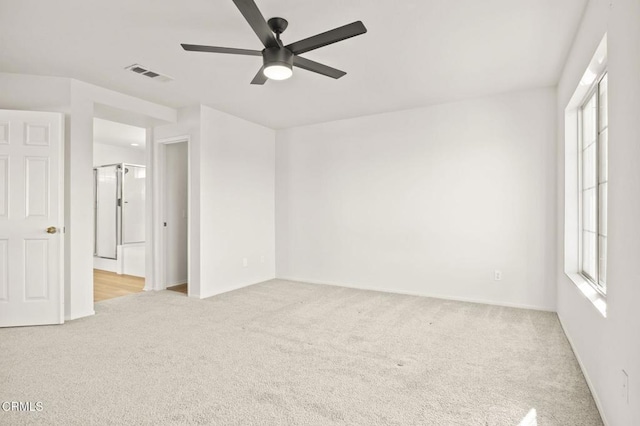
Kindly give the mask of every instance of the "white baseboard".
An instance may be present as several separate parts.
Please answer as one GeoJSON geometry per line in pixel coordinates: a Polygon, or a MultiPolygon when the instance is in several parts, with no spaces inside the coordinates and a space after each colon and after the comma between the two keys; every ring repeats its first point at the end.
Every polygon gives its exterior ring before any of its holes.
{"type": "Polygon", "coordinates": [[[65,321],[69,321],[78,319],[86,317],[95,315],[95,311],[93,310],[89,310],[91,311],[87,311],[80,314],[68,315],[70,316],[65,315],[65,321]]]}
{"type": "Polygon", "coordinates": [[[94,256],[93,261],[93,268],[96,269],[110,272],[117,273],[121,273],[121,271],[119,272],[118,263],[117,259],[112,259],[102,258],[94,256]]]}
{"type": "Polygon", "coordinates": [[[483,299],[471,298],[417,292],[405,291],[395,289],[379,288],[346,284],[342,283],[324,282],[314,281],[290,277],[277,277],[276,279],[305,283],[321,285],[326,285],[372,291],[377,291],[387,293],[391,293],[414,296],[425,297],[447,300],[474,303],[508,307],[543,311],[552,312],[556,312],[555,307],[541,306],[495,301],[483,299]]]}
{"type": "Polygon", "coordinates": [[[275,279],[277,279],[274,277],[263,279],[259,281],[242,284],[229,288],[227,288],[222,291],[218,291],[203,293],[201,288],[201,293],[199,297],[200,299],[204,299],[226,293],[237,290],[257,284],[275,279]]]}
{"type": "Polygon", "coordinates": [[[167,283],[166,286],[167,288],[179,285],[185,284],[189,281],[186,278],[185,279],[181,279],[176,281],[172,283],[167,283]]]}
{"type": "Polygon", "coordinates": [[[594,399],[597,408],[599,412],[604,425],[607,426],[609,425],[604,414],[601,403],[590,378],[578,353],[569,334],[568,334],[561,317],[558,313],[558,318],[563,331],[570,345],[585,379],[588,386],[594,399]]]}

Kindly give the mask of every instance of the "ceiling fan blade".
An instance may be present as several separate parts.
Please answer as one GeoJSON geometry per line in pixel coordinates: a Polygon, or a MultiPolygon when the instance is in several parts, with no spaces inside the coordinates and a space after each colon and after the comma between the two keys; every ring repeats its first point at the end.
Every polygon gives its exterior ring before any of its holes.
{"type": "Polygon", "coordinates": [[[264,66],[262,66],[251,82],[251,84],[260,85],[264,85],[268,78],[264,75],[263,70],[264,70],[264,66]]]}
{"type": "Polygon", "coordinates": [[[286,47],[295,54],[300,54],[337,42],[359,35],[366,33],[367,29],[361,21],[357,21],[352,23],[293,43],[286,46],[286,47]]]}
{"type": "Polygon", "coordinates": [[[293,56],[293,65],[300,68],[320,74],[337,79],[347,74],[346,72],[339,70],[305,58],[298,56],[293,56]]]}
{"type": "Polygon", "coordinates": [[[243,55],[258,56],[262,56],[261,51],[245,49],[229,48],[224,47],[206,46],[201,45],[181,44],[184,50],[189,51],[219,53],[234,54],[243,55]]]}
{"type": "Polygon", "coordinates": [[[253,0],[233,0],[233,1],[242,14],[254,31],[265,47],[280,47],[274,35],[257,6],[253,0]]]}

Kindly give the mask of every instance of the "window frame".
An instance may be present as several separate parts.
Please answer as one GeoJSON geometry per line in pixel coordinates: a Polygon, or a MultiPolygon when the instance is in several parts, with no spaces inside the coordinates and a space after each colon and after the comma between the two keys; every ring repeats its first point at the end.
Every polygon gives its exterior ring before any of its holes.
{"type": "MultiPolygon", "coordinates": [[[[578,274],[602,296],[606,298],[607,288],[606,279],[603,286],[600,282],[600,214],[600,174],[602,157],[600,151],[601,137],[600,133],[606,129],[600,129],[601,120],[600,107],[601,100],[600,85],[603,79],[608,76],[608,69],[606,65],[597,76],[578,107],[578,222],[579,226],[578,239],[578,274]],[[594,265],[595,277],[593,277],[584,270],[584,247],[583,243],[584,223],[583,194],[584,190],[583,179],[584,124],[583,117],[585,107],[591,100],[593,96],[595,103],[595,139],[594,143],[595,169],[594,174],[595,210],[594,214],[595,232],[595,254],[594,265]]],[[[608,142],[608,130],[609,124],[607,118],[607,144],[608,142]]],[[[607,100],[608,98],[608,78],[607,80],[607,100]]],[[[604,208],[608,210],[608,200],[604,208]]],[[[605,257],[604,261],[606,266],[607,261],[605,257]]],[[[608,153],[605,161],[608,161],[608,153]]]]}

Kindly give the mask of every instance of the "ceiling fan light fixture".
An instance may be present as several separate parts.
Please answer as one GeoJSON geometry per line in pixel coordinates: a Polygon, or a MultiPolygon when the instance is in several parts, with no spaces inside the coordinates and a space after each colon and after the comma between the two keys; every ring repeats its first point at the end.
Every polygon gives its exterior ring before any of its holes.
{"type": "Polygon", "coordinates": [[[293,74],[291,65],[284,63],[273,63],[265,66],[263,72],[266,77],[272,80],[284,80],[290,78],[293,74]]]}
{"type": "Polygon", "coordinates": [[[263,57],[263,73],[268,79],[277,80],[284,80],[290,78],[293,74],[292,70],[293,66],[293,53],[284,47],[265,48],[262,53],[263,57]]]}

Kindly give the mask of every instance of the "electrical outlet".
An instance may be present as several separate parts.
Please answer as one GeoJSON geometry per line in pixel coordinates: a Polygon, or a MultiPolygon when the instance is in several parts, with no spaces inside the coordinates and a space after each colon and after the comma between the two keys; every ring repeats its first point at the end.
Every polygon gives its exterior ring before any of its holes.
{"type": "Polygon", "coordinates": [[[247,267],[248,265],[248,260],[247,258],[243,258],[242,261],[243,267],[247,267]]]}
{"type": "Polygon", "coordinates": [[[621,370],[622,372],[622,377],[621,375],[622,383],[621,396],[627,405],[628,403],[629,405],[629,378],[627,373],[625,370],[621,370]]]}
{"type": "Polygon", "coordinates": [[[502,278],[502,271],[500,270],[494,270],[494,280],[496,281],[500,281],[502,278]]]}

